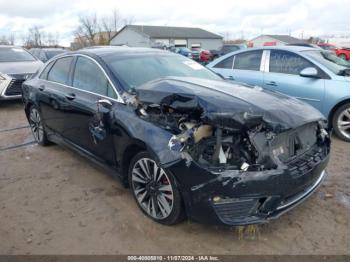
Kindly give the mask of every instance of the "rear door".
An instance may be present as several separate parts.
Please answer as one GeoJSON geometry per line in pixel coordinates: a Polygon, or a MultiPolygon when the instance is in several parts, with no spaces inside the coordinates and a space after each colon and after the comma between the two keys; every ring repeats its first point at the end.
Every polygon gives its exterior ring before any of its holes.
{"type": "Polygon", "coordinates": [[[66,85],[67,85],[72,64],[73,57],[70,56],[66,57],[60,58],[48,64],[39,77],[39,87],[38,85],[39,93],[38,98],[40,109],[43,119],[44,123],[50,130],[62,135],[64,131],[64,121],[65,115],[69,108],[65,94],[66,85]]]}
{"type": "Polygon", "coordinates": [[[102,99],[106,99],[114,106],[117,102],[117,95],[109,80],[104,72],[93,59],[83,56],[78,56],[73,71],[70,85],[72,86],[70,91],[67,95],[70,105],[72,109],[65,120],[65,137],[73,143],[92,154],[100,160],[105,162],[109,165],[115,165],[115,154],[114,150],[113,137],[110,126],[110,110],[98,105],[98,101],[102,99]]]}
{"type": "Polygon", "coordinates": [[[248,84],[254,86],[258,86],[262,87],[263,85],[262,59],[263,50],[251,50],[253,51],[248,51],[236,54],[233,60],[233,79],[236,81],[248,84]]]}
{"type": "Polygon", "coordinates": [[[324,98],[325,86],[325,81],[321,76],[325,73],[310,61],[295,53],[284,50],[270,50],[268,53],[267,58],[269,62],[266,65],[264,76],[264,88],[272,90],[295,97],[310,104],[318,109],[322,112],[322,102],[324,98]],[[301,71],[308,67],[313,67],[317,69],[321,77],[318,78],[303,77],[299,75],[301,71]]]}
{"type": "Polygon", "coordinates": [[[261,64],[263,51],[261,50],[253,50],[236,54],[228,57],[222,60],[213,66],[213,71],[220,74],[222,76],[227,80],[230,80],[245,83],[254,86],[263,86],[263,73],[261,69],[262,68],[261,64]]]}

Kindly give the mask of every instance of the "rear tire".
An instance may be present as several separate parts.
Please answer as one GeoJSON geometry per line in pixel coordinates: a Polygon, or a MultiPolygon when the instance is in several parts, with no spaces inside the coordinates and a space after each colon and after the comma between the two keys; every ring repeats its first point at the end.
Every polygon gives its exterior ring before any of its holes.
{"type": "Polygon", "coordinates": [[[336,135],[341,139],[347,142],[350,142],[350,103],[346,103],[337,109],[334,114],[332,121],[332,124],[336,135]]]}
{"type": "Polygon", "coordinates": [[[31,130],[35,140],[39,145],[44,146],[49,145],[50,143],[47,137],[47,134],[44,127],[42,123],[42,119],[41,115],[39,111],[36,106],[31,106],[29,110],[29,114],[28,118],[31,130]]]}
{"type": "Polygon", "coordinates": [[[167,225],[173,225],[181,222],[184,218],[184,211],[182,203],[182,199],[175,179],[171,173],[160,167],[156,163],[148,152],[140,152],[132,159],[129,168],[128,176],[130,188],[131,188],[133,195],[139,207],[145,215],[159,223],[167,225]]]}

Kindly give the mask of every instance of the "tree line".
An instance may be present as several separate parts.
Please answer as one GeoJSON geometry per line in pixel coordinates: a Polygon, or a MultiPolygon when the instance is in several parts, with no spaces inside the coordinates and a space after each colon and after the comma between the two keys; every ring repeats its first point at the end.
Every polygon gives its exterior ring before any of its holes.
{"type": "MultiPolygon", "coordinates": [[[[123,17],[117,9],[113,9],[110,15],[99,16],[95,13],[82,15],[78,17],[78,24],[76,28],[72,33],[74,40],[72,43],[72,48],[76,49],[88,46],[99,45],[109,45],[110,40],[111,40],[121,27],[133,23],[133,17],[123,17]]],[[[40,47],[58,47],[60,42],[60,34],[57,32],[46,32],[42,26],[34,25],[28,29],[26,33],[20,34],[11,33],[7,35],[0,35],[0,45],[14,45],[19,42],[22,42],[22,45],[27,48],[40,47]]]]}

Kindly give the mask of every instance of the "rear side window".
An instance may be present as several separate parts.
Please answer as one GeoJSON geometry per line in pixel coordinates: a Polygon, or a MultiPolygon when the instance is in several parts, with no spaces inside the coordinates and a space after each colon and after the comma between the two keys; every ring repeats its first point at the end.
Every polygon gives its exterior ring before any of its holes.
{"type": "Polygon", "coordinates": [[[235,56],[230,56],[232,57],[229,57],[221,61],[214,66],[214,68],[221,68],[228,69],[232,69],[233,61],[233,57],[235,56]]]}
{"type": "Polygon", "coordinates": [[[271,50],[270,56],[269,71],[270,72],[281,73],[288,74],[299,75],[300,71],[308,67],[314,67],[314,65],[310,62],[304,58],[296,54],[287,51],[277,50],[271,50]]]}
{"type": "Polygon", "coordinates": [[[57,59],[55,63],[48,74],[47,80],[51,81],[63,84],[67,84],[70,68],[71,63],[73,59],[73,57],[67,57],[63,58],[57,59]]]}
{"type": "Polygon", "coordinates": [[[116,98],[116,94],[110,85],[108,79],[102,71],[95,62],[87,58],[79,57],[77,60],[74,73],[73,82],[73,86],[82,90],[83,90],[114,98],[116,98]]]}
{"type": "Polygon", "coordinates": [[[235,69],[246,70],[259,71],[261,62],[262,52],[263,51],[259,50],[257,51],[253,51],[241,53],[236,55],[233,68],[235,69]]]}
{"type": "Polygon", "coordinates": [[[51,62],[46,66],[42,72],[39,77],[40,79],[44,79],[47,80],[48,74],[48,73],[50,70],[54,62],[53,60],[52,62],[51,62]]]}

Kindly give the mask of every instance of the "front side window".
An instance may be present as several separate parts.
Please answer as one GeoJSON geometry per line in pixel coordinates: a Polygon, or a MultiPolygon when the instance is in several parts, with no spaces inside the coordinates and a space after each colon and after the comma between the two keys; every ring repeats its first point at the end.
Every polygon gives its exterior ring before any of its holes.
{"type": "Polygon", "coordinates": [[[73,59],[73,57],[66,57],[58,59],[57,59],[55,63],[48,74],[47,80],[63,84],[67,84],[68,78],[69,76],[70,66],[73,59]]]}
{"type": "Polygon", "coordinates": [[[90,59],[83,57],[79,57],[77,60],[74,73],[73,80],[73,86],[82,90],[87,91],[114,98],[117,98],[116,94],[113,89],[104,73],[98,66],[95,62],[90,59]]]}
{"type": "Polygon", "coordinates": [[[231,56],[221,61],[214,66],[214,68],[232,69],[233,61],[234,56],[231,56]]]}
{"type": "Polygon", "coordinates": [[[238,54],[235,57],[234,65],[233,67],[234,69],[245,70],[258,71],[260,70],[260,66],[262,54],[262,51],[260,50],[256,50],[258,51],[251,51],[238,54]]]}
{"type": "Polygon", "coordinates": [[[279,50],[271,50],[270,57],[269,72],[298,75],[304,69],[308,67],[314,67],[314,65],[310,62],[304,58],[298,55],[291,52],[279,50]]]}

